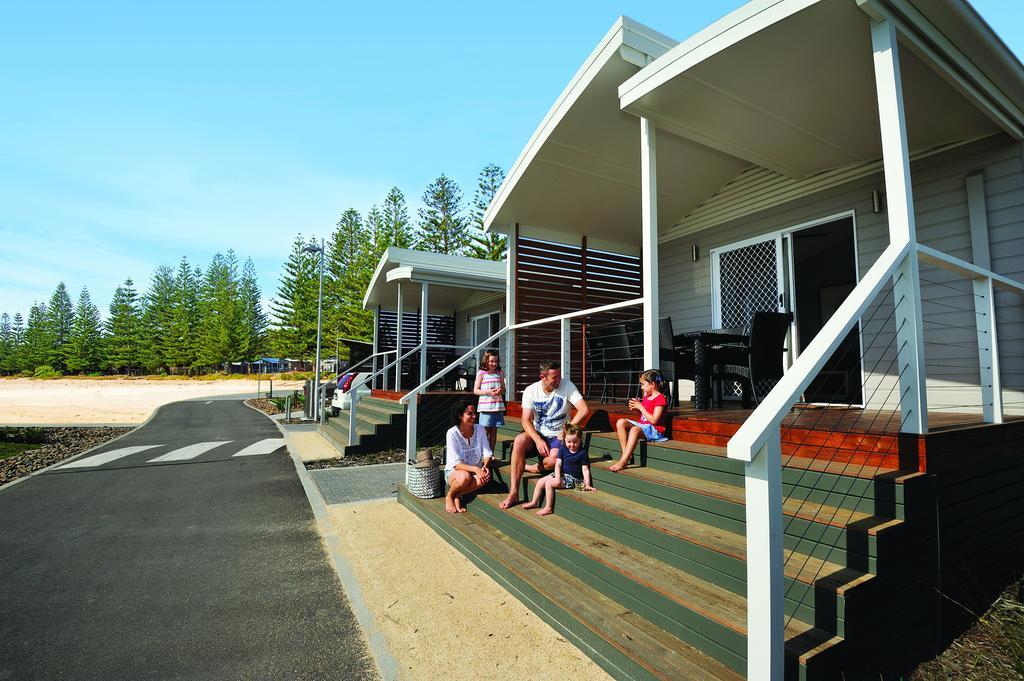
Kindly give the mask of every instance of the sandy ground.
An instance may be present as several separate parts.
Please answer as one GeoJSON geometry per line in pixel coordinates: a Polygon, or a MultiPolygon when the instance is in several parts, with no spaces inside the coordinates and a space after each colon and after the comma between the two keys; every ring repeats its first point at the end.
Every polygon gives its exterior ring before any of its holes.
{"type": "MultiPolygon", "coordinates": [[[[112,379],[108,380],[70,379],[41,380],[25,379],[0,379],[0,424],[7,425],[29,424],[139,424],[150,416],[159,406],[181,400],[235,394],[250,393],[255,397],[257,381],[239,380],[206,381],[182,380],[112,379]]],[[[300,387],[301,382],[274,382],[275,394],[300,387]]],[[[267,383],[263,380],[262,389],[267,390],[267,383]]]]}
{"type": "Polygon", "coordinates": [[[289,451],[297,453],[303,463],[335,459],[340,458],[340,451],[316,431],[307,431],[285,430],[285,437],[289,451]]]}
{"type": "Polygon", "coordinates": [[[386,638],[392,654],[401,662],[403,679],[464,679],[506,681],[511,678],[530,679],[572,679],[603,681],[611,678],[603,670],[431,530],[419,518],[393,500],[328,507],[368,607],[386,638]]]}

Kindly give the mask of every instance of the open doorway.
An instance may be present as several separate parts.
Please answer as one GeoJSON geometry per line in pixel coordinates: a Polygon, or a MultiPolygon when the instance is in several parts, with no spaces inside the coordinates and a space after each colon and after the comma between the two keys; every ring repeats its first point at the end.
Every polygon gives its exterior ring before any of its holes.
{"type": "MultiPolygon", "coordinates": [[[[786,235],[790,257],[790,300],[795,317],[793,342],[797,354],[808,345],[857,284],[856,242],[853,215],[842,217],[792,231],[786,235]]],[[[863,405],[860,336],[859,323],[850,332],[805,392],[804,398],[806,402],[863,405]]]]}

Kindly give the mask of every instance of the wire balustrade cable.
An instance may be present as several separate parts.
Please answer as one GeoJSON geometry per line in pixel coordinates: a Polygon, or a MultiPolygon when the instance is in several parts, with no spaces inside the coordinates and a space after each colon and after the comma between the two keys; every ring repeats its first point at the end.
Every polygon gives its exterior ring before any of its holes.
{"type": "MultiPolygon", "coordinates": [[[[835,452],[827,461],[822,472],[827,471],[828,465],[834,463],[841,453],[847,437],[852,434],[859,436],[871,433],[880,416],[885,412],[881,409],[877,409],[874,416],[865,428],[856,432],[852,431],[845,433],[839,443],[834,446],[835,452]]],[[[874,403],[876,395],[889,372],[898,359],[899,355],[899,351],[893,353],[893,357],[883,373],[879,375],[878,382],[875,387],[864,401],[864,405],[874,403]]],[[[959,325],[947,324],[933,320],[921,320],[926,324],[932,323],[937,327],[955,330],[960,330],[969,331],[972,333],[977,333],[977,324],[971,324],[959,325]]],[[[983,402],[979,404],[944,405],[940,406],[930,407],[929,411],[934,410],[973,409],[981,406],[993,404],[983,402]]],[[[825,503],[809,502],[809,497],[805,497],[800,503],[793,516],[785,521],[786,530],[791,529],[793,523],[800,511],[804,510],[805,504],[812,503],[819,508],[825,503]]],[[[832,515],[828,520],[830,524],[835,520],[838,515],[848,513],[841,506],[850,493],[842,494],[840,501],[834,505],[835,510],[832,515]]],[[[988,316],[971,308],[963,307],[958,308],[952,305],[943,303],[941,306],[960,312],[973,312],[977,315],[988,316]]],[[[791,429],[797,427],[804,412],[812,407],[806,404],[802,409],[798,409],[796,417],[792,421],[791,429]]],[[[881,404],[887,405],[895,389],[899,384],[898,380],[890,380],[891,385],[887,394],[881,404]]],[[[900,411],[893,411],[885,420],[882,430],[882,432],[888,432],[894,418],[897,413],[903,413],[900,411]]],[[[979,368],[986,368],[991,369],[991,367],[981,367],[977,364],[971,365],[944,365],[949,367],[967,370],[979,370],[979,368]]],[[[808,431],[808,434],[814,432],[814,428],[820,421],[823,417],[826,409],[832,406],[833,402],[830,400],[825,406],[818,418],[808,431]]],[[[829,443],[827,436],[812,455],[812,459],[819,460],[818,455],[829,443]]],[[[860,358],[862,362],[864,358],[868,353],[868,350],[874,348],[878,333],[876,333],[867,347],[862,352],[860,358]]],[[[943,389],[956,390],[963,390],[963,386],[926,386],[927,390],[943,389]]],[[[803,471],[794,483],[794,487],[798,487],[805,477],[812,469],[809,465],[803,471]]],[[[798,539],[798,546],[806,546],[808,540],[805,532],[811,528],[809,524],[806,530],[798,539]]],[[[811,559],[811,554],[807,552],[807,557],[803,563],[796,572],[796,574],[801,574],[811,559]]],[[[901,432],[911,414],[907,413],[900,421],[897,432],[901,432]]],[[[838,426],[845,416],[845,412],[839,416],[836,422],[836,426],[829,431],[831,433],[837,432],[838,426]]],[[[875,375],[881,359],[873,365],[867,375],[875,375]]],[[[812,582],[817,580],[824,565],[824,564],[816,570],[811,580],[812,582]]],[[[827,490],[825,499],[829,499],[831,494],[835,492],[835,486],[838,482],[838,478],[830,490],[827,490]]],[[[966,346],[978,347],[977,340],[969,343],[956,343],[957,347],[961,345],[966,346]]],[[[947,345],[951,345],[951,342],[931,341],[930,344],[934,346],[947,345]]],[[[1011,342],[1018,339],[1000,337],[1000,343],[1011,342]]],[[[959,292],[967,295],[969,292],[963,289],[959,289],[951,285],[947,285],[948,288],[953,288],[959,292]]],[[[909,364],[904,364],[900,369],[900,376],[909,368],[909,364]]],[[[861,328],[865,328],[871,323],[872,319],[870,319],[866,322],[860,321],[861,328]]],[[[926,360],[926,366],[942,366],[941,363],[930,362],[926,360]]],[[[863,391],[867,386],[869,381],[866,378],[860,386],[863,391]]],[[[808,435],[805,435],[804,439],[796,445],[799,447],[803,446],[806,442],[808,435]]],[[[899,334],[898,328],[892,340],[888,345],[892,345],[899,334]]],[[[836,547],[828,546],[827,558],[836,547]]],[[[900,396],[900,403],[904,397],[905,399],[907,391],[902,392],[900,396]]],[[[979,381],[979,387],[993,387],[979,381]]],[[[822,543],[816,540],[810,540],[814,544],[820,545],[822,543]]],[[[893,306],[893,315],[895,315],[896,309],[899,303],[893,306]]],[[[790,457],[789,460],[799,455],[799,448],[798,453],[790,457]]],[[[792,570],[794,566],[787,561],[787,563],[792,570]]],[[[790,595],[790,590],[786,589],[786,596],[790,595]]],[[[853,369],[847,371],[847,374],[852,373],[853,369]]],[[[849,348],[843,354],[847,354],[851,348],[849,348]]],[[[1011,404],[1020,404],[1024,402],[1015,402],[1011,404]]],[[[794,616],[790,616],[787,620],[792,620],[794,616]]],[[[1011,373],[1019,373],[1024,374],[1024,372],[1008,372],[1011,373]]],[[[791,440],[788,444],[794,444],[791,440]]],[[[903,346],[899,349],[902,350],[903,346]]]]}

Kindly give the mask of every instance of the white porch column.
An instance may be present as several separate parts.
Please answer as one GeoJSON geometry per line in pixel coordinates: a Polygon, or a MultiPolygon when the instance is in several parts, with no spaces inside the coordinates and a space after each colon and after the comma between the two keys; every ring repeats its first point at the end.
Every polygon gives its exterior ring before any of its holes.
{"type": "Polygon", "coordinates": [[[422,383],[427,378],[427,328],[429,291],[427,282],[421,284],[420,342],[419,365],[419,379],[418,383],[422,383]]]}
{"type": "MultiPolygon", "coordinates": [[[[983,420],[988,423],[1003,423],[1003,410],[995,312],[994,292],[991,279],[973,279],[973,289],[978,343],[981,393],[983,410],[983,420]]],[[[967,176],[966,184],[972,245],[972,257],[974,265],[991,270],[991,263],[986,204],[983,173],[979,172],[967,176]]]]}
{"type": "MultiPolygon", "coordinates": [[[[517,260],[518,224],[509,235],[507,240],[506,263],[506,311],[505,318],[507,327],[516,324],[516,284],[517,260]]],[[[515,331],[509,331],[505,337],[506,360],[504,366],[506,389],[504,400],[508,403],[515,400],[515,331]]]]}
{"type": "MultiPolygon", "coordinates": [[[[891,243],[898,244],[917,241],[906,127],[896,31],[891,19],[871,20],[871,32],[877,99],[879,112],[888,223],[891,243]]],[[[928,429],[925,365],[919,270],[917,254],[911,250],[894,277],[895,315],[902,431],[913,433],[926,433],[928,429]]]]}
{"type": "MultiPolygon", "coordinates": [[[[375,374],[378,370],[378,357],[375,356],[379,351],[379,305],[373,309],[372,349],[372,353],[374,356],[372,360],[372,373],[375,374]]],[[[371,390],[374,388],[373,382],[377,382],[375,377],[369,386],[371,390]]]]}
{"type": "Polygon", "coordinates": [[[655,123],[646,118],[640,118],[641,142],[641,189],[642,211],[642,295],[644,300],[643,309],[643,361],[644,369],[660,369],[660,355],[658,281],[658,244],[657,199],[656,136],[655,123]]]}
{"type": "MultiPolygon", "coordinates": [[[[395,360],[402,356],[403,300],[403,291],[401,282],[397,282],[397,316],[396,323],[395,360]]],[[[395,364],[395,391],[401,390],[401,363],[400,361],[395,364]]]]}
{"type": "Polygon", "coordinates": [[[747,586],[747,675],[750,680],[782,681],[784,677],[784,632],[785,628],[783,568],[784,564],[781,474],[781,422],[770,429],[771,437],[754,455],[751,461],[745,464],[745,480],[747,559],[746,564],[747,586]]]}

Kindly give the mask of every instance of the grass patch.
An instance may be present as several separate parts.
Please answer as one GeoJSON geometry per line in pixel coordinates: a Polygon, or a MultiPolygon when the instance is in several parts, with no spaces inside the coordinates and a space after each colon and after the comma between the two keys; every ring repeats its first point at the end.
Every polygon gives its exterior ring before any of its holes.
{"type": "Polygon", "coordinates": [[[978,622],[953,642],[937,657],[918,666],[909,678],[913,681],[937,681],[951,679],[970,681],[1007,681],[1024,679],[1024,605],[1021,601],[1024,584],[1024,579],[1013,584],[1005,590],[978,622]]]}
{"type": "Polygon", "coordinates": [[[40,428],[20,427],[0,427],[0,460],[12,457],[31,449],[36,448],[46,443],[46,435],[44,430],[40,428]]]}
{"type": "Polygon", "coordinates": [[[39,447],[39,444],[32,443],[0,442],[0,460],[16,456],[28,450],[39,447]]]}

